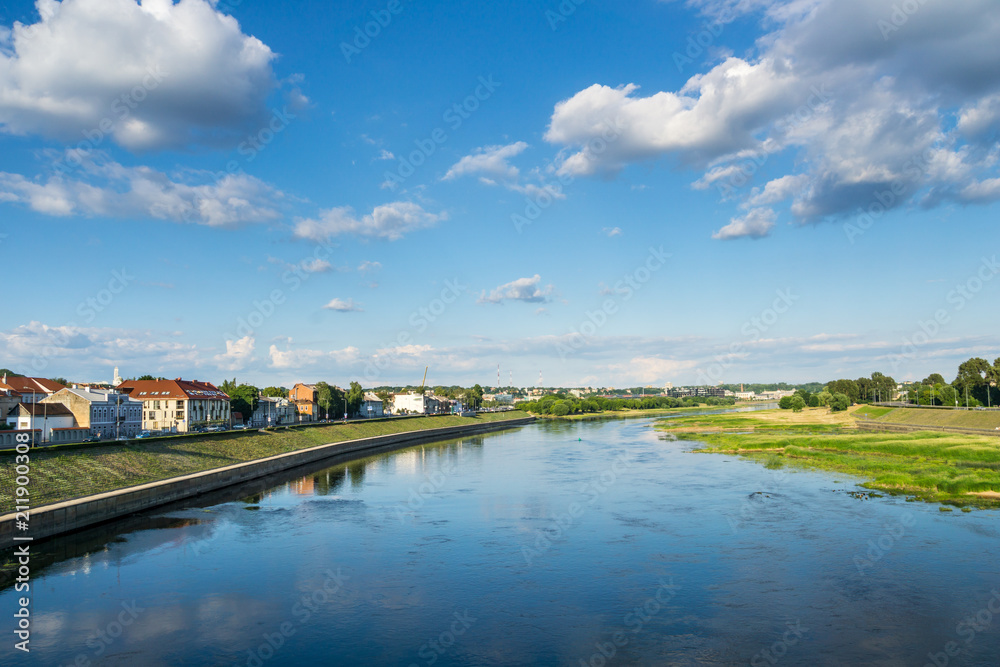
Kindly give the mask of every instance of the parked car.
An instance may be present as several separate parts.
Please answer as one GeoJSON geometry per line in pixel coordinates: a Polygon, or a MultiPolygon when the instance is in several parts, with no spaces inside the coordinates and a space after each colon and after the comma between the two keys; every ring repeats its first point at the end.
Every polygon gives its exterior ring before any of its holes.
{"type": "Polygon", "coordinates": [[[82,442],[89,443],[94,443],[101,442],[101,437],[96,435],[87,438],[82,442]]]}
{"type": "Polygon", "coordinates": [[[148,431],[141,431],[136,437],[137,439],[141,439],[153,437],[153,435],[148,431]]]}

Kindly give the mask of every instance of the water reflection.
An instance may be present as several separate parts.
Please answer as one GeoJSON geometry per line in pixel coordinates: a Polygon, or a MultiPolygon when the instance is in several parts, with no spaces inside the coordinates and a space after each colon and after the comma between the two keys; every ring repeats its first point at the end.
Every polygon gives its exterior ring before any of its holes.
{"type": "MultiPolygon", "coordinates": [[[[962,645],[950,664],[994,664],[1000,648],[1000,617],[969,636],[961,621],[988,607],[993,589],[999,589],[997,512],[941,514],[935,507],[882,497],[861,502],[848,494],[855,487],[819,473],[773,471],[734,457],[691,454],[694,443],[662,441],[645,421],[546,422],[516,431],[374,454],[357,462],[333,462],[38,545],[37,566],[33,559],[35,631],[31,661],[0,644],[0,664],[70,664],[78,657],[126,664],[245,665],[546,665],[925,664],[953,641],[962,645]],[[132,625],[97,657],[94,642],[133,600],[140,609],[132,625]]],[[[0,594],[0,609],[12,608],[10,581],[0,594]]]]}

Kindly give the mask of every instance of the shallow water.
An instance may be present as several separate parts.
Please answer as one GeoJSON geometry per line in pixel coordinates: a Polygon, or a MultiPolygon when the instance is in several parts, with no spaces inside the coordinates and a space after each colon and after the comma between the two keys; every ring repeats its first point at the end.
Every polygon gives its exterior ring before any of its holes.
{"type": "MultiPolygon", "coordinates": [[[[32,564],[33,628],[30,656],[14,650],[6,621],[0,665],[120,664],[125,665],[581,665],[925,665],[994,665],[1000,663],[1000,618],[989,609],[994,590],[1000,591],[1000,512],[949,513],[894,497],[860,500],[847,494],[858,487],[837,474],[773,471],[736,457],[690,453],[694,443],[662,440],[645,419],[628,421],[539,423],[516,430],[403,450],[245,486],[240,499],[228,492],[35,545],[32,564]]],[[[8,577],[0,595],[0,609],[8,620],[17,596],[8,577]]]]}

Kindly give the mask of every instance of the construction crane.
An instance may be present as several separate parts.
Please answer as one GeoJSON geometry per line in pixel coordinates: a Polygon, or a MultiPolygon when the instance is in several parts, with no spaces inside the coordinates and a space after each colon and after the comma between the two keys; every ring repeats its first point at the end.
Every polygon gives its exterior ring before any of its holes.
{"type": "Polygon", "coordinates": [[[419,393],[422,394],[424,393],[424,389],[426,381],[427,371],[428,373],[429,366],[425,366],[425,372],[423,376],[422,382],[420,386],[419,393]]]}

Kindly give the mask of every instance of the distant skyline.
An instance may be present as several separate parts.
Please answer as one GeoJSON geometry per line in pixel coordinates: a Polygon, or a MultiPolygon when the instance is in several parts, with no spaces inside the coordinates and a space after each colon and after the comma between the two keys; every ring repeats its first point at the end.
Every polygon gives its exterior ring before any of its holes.
{"type": "Polygon", "coordinates": [[[1000,358],[997,323],[1000,175],[1000,16],[993,1],[899,3],[892,0],[670,0],[457,4],[399,0],[286,7],[244,0],[43,0],[0,5],[0,246],[8,295],[0,324],[0,365],[28,375],[86,381],[151,374],[219,382],[233,377],[262,386],[359,380],[364,386],[417,384],[428,366],[427,384],[495,384],[497,367],[518,386],[585,386],[827,381],[882,372],[904,382],[940,372],[949,382],[966,358],[1000,358]]]}

